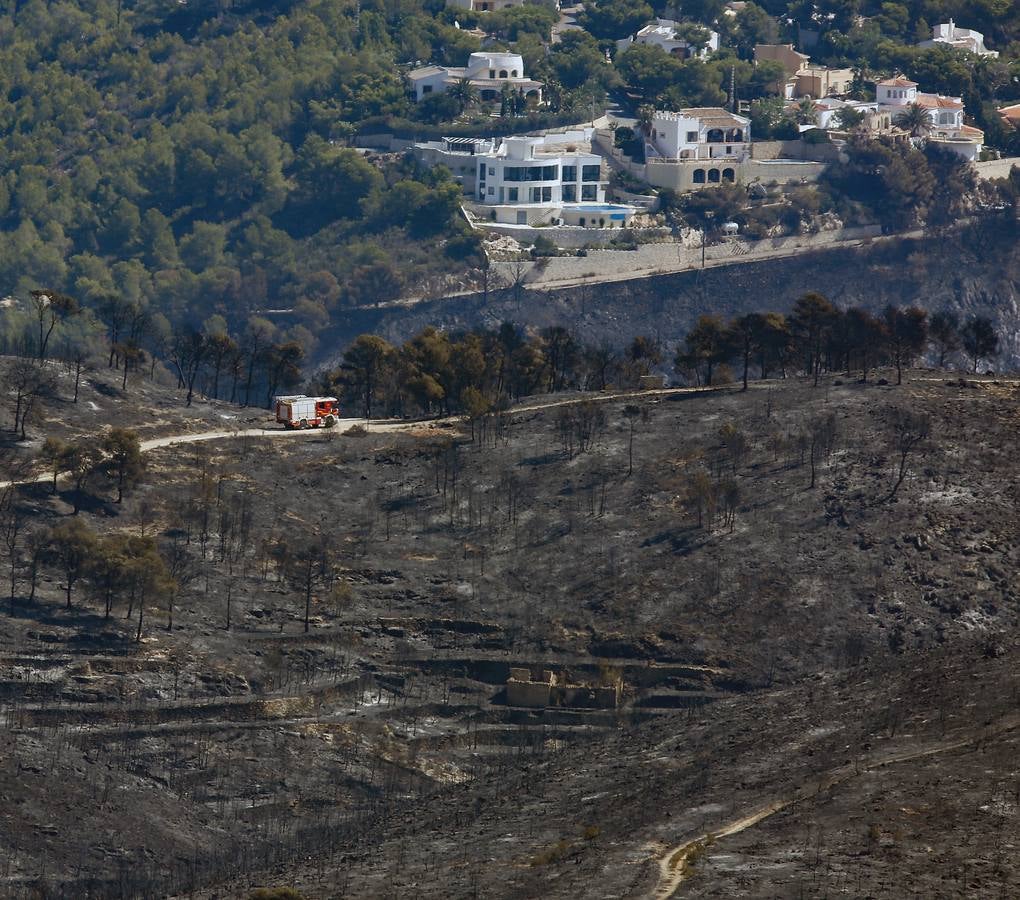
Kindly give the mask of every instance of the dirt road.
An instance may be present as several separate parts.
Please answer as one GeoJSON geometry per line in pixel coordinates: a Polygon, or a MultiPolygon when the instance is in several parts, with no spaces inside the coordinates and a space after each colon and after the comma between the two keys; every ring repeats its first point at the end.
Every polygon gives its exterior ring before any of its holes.
{"type": "MultiPolygon", "coordinates": [[[[145,452],[167,447],[224,439],[251,438],[287,438],[308,437],[323,433],[322,429],[292,430],[278,426],[274,423],[258,428],[221,429],[204,432],[180,434],[140,441],[140,449],[145,452]]],[[[721,388],[677,387],[634,391],[622,391],[599,393],[583,393],[571,398],[524,404],[511,409],[510,413],[525,413],[578,404],[588,401],[603,403],[616,400],[649,398],[701,391],[716,390],[721,388]]],[[[431,427],[449,428],[466,420],[462,415],[443,419],[421,420],[367,420],[363,418],[344,418],[339,420],[333,431],[341,433],[355,426],[364,427],[370,433],[387,433],[418,430],[431,427]]],[[[53,478],[51,471],[19,479],[0,482],[0,490],[19,485],[47,482],[53,478]]]]}
{"type": "Polygon", "coordinates": [[[881,756],[868,761],[860,761],[833,769],[810,781],[793,794],[779,799],[729,822],[714,830],[670,848],[659,858],[659,880],[651,895],[654,900],[667,900],[674,896],[688,873],[690,859],[721,839],[744,831],[778,812],[864,773],[887,766],[919,759],[973,746],[994,737],[1017,729],[1020,725],[1020,714],[1009,714],[992,725],[963,737],[941,741],[924,747],[881,756]]]}

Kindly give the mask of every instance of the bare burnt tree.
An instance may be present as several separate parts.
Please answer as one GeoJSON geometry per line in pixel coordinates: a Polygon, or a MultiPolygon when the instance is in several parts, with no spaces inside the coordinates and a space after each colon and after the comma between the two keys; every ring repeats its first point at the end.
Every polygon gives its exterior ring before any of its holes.
{"type": "Polygon", "coordinates": [[[931,434],[932,424],[930,415],[902,408],[895,408],[891,414],[889,437],[890,449],[897,462],[897,472],[895,481],[885,501],[894,501],[898,491],[906,477],[910,460],[919,453],[923,453],[931,434]]]}

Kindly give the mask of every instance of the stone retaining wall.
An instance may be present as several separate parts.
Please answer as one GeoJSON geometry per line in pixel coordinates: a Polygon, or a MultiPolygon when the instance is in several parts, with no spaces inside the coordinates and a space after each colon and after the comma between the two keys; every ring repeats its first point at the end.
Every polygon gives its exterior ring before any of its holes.
{"type": "MultiPolygon", "coordinates": [[[[624,272],[629,277],[694,269],[701,267],[702,252],[700,247],[689,248],[674,242],[639,245],[635,250],[590,250],[586,257],[555,257],[542,260],[541,264],[525,263],[530,268],[524,282],[534,287],[565,281],[610,280],[624,272]]],[[[864,226],[814,234],[772,238],[757,241],[729,240],[705,248],[705,260],[711,262],[742,259],[759,259],[790,254],[805,250],[830,247],[843,242],[872,238],[881,234],[881,226],[864,226]]],[[[496,261],[492,264],[496,271],[511,279],[510,267],[518,265],[496,261]]]]}

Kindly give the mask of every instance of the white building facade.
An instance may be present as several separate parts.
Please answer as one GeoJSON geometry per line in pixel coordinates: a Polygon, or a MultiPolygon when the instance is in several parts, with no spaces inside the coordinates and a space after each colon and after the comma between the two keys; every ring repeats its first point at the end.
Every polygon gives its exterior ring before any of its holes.
{"type": "Polygon", "coordinates": [[[633,36],[617,41],[617,48],[622,51],[634,43],[658,46],[670,55],[686,58],[696,57],[702,59],[719,50],[720,38],[717,32],[705,29],[708,35],[707,45],[699,49],[677,34],[678,22],[666,19],[656,19],[656,21],[643,27],[633,36]]]}
{"type": "Polygon", "coordinates": [[[525,77],[523,58],[518,54],[499,52],[477,52],[471,54],[467,66],[462,68],[456,67],[426,66],[415,69],[408,73],[415,100],[419,101],[431,94],[444,92],[457,82],[466,79],[477,92],[483,103],[499,102],[505,87],[535,102],[541,102],[542,83],[525,77]]]}
{"type": "Polygon", "coordinates": [[[583,202],[601,203],[605,201],[606,182],[602,176],[601,157],[596,153],[573,151],[542,152],[543,138],[513,137],[504,139],[497,149],[478,157],[475,184],[477,202],[489,205],[536,204],[551,206],[583,202]]]}
{"type": "Polygon", "coordinates": [[[922,48],[929,48],[937,46],[948,46],[954,49],[967,51],[977,55],[995,57],[999,55],[997,51],[988,50],[985,46],[983,33],[971,29],[959,28],[951,18],[947,23],[938,24],[932,28],[932,39],[920,42],[918,46],[922,48]]]}
{"type": "Polygon", "coordinates": [[[721,108],[690,108],[678,112],[656,111],[651,124],[651,132],[646,143],[646,157],[650,146],[652,151],[650,155],[668,159],[720,160],[727,159],[739,160],[750,155],[750,119],[731,113],[721,108]]]}
{"type": "Polygon", "coordinates": [[[876,83],[876,99],[880,112],[889,112],[895,125],[897,117],[913,104],[920,106],[928,113],[929,125],[924,137],[927,141],[954,151],[971,161],[976,161],[981,151],[984,135],[982,130],[964,124],[964,104],[961,98],[919,92],[917,83],[902,77],[896,77],[876,83]]]}

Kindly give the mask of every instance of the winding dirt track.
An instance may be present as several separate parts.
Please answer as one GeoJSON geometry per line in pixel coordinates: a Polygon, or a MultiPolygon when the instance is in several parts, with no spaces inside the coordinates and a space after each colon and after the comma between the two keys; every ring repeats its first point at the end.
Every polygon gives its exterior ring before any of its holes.
{"type": "MultiPolygon", "coordinates": [[[[274,424],[258,428],[217,430],[174,435],[140,441],[141,452],[147,452],[162,448],[222,439],[251,438],[292,438],[322,434],[322,429],[294,430],[279,427],[274,424]]],[[[616,400],[648,398],[678,394],[725,390],[725,387],[677,387],[624,392],[591,393],[581,394],[574,398],[527,404],[512,408],[509,412],[516,414],[539,411],[590,402],[610,402],[616,400]]],[[[442,419],[424,420],[367,420],[363,418],[340,418],[333,432],[342,432],[353,426],[363,426],[371,433],[383,433],[418,430],[434,426],[447,428],[467,420],[462,415],[442,419]]],[[[15,486],[51,481],[52,472],[45,472],[25,478],[0,482],[0,490],[15,486]]]]}
{"type": "Polygon", "coordinates": [[[776,813],[862,774],[883,767],[978,745],[987,740],[1020,728],[1020,714],[1011,714],[1003,717],[994,724],[971,733],[964,737],[940,742],[913,750],[884,755],[873,759],[835,768],[810,781],[792,795],[777,800],[727,823],[716,829],[668,849],[659,859],[659,876],[657,884],[650,896],[656,900],[667,900],[676,894],[688,872],[688,862],[692,856],[720,839],[742,832],[776,813]]]}

